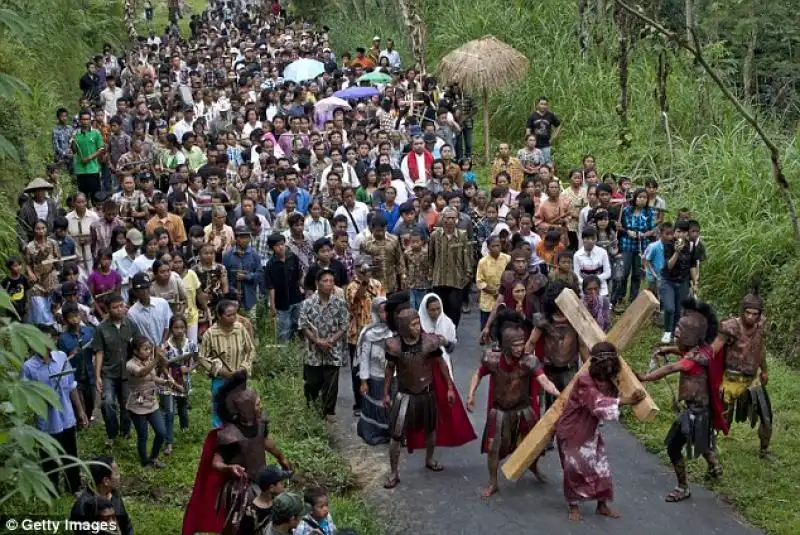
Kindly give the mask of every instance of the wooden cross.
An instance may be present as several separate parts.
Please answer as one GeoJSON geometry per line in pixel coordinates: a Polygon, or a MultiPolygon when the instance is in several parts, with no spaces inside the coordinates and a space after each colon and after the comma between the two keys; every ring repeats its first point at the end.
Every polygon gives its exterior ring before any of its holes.
{"type": "MultiPolygon", "coordinates": [[[[597,324],[578,296],[571,290],[565,288],[555,301],[559,309],[573,327],[585,345],[590,348],[598,343],[606,340],[614,344],[620,354],[630,344],[636,332],[650,320],[652,313],[658,309],[659,303],[656,297],[647,290],[642,291],[615,325],[607,336],[597,324]]],[[[573,386],[577,378],[577,373],[549,409],[503,464],[502,471],[509,480],[516,481],[541,454],[554,434],[556,424],[562,413],[573,386]]],[[[645,390],[628,364],[620,357],[621,369],[617,379],[620,396],[629,396],[636,390],[645,390]]],[[[632,408],[637,418],[643,421],[652,421],[659,409],[648,393],[646,398],[632,408]]],[[[588,370],[590,361],[586,361],[578,373],[588,370]]]]}

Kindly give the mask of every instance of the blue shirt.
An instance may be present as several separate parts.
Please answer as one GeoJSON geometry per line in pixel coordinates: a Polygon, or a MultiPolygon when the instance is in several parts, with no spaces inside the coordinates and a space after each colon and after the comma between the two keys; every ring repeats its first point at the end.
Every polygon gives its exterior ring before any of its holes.
{"type": "Polygon", "coordinates": [[[229,282],[229,288],[240,290],[239,300],[244,310],[249,310],[256,304],[258,296],[257,289],[265,283],[260,255],[249,245],[243,252],[236,247],[223,256],[223,264],[227,271],[229,282]],[[244,280],[237,281],[236,272],[244,272],[245,276],[244,280]]]}
{"type": "Polygon", "coordinates": [[[73,239],[69,236],[64,236],[63,240],[60,240],[53,235],[52,238],[58,243],[61,257],[76,255],[76,245],[73,239]]]}
{"type": "Polygon", "coordinates": [[[51,351],[51,361],[46,362],[38,356],[33,356],[24,361],[20,375],[21,380],[36,381],[53,389],[62,407],[49,406],[46,419],[35,416],[36,426],[40,431],[53,435],[75,427],[76,419],[70,396],[72,391],[78,386],[73,373],[50,379],[51,375],[73,370],[65,353],[61,351],[51,351]]]}
{"type": "Polygon", "coordinates": [[[275,213],[280,213],[284,208],[284,204],[286,200],[290,195],[294,195],[296,206],[296,210],[305,216],[306,215],[312,199],[310,193],[305,189],[297,187],[294,192],[287,189],[280,193],[277,199],[275,209],[275,213]]]}
{"type": "Polygon", "coordinates": [[[646,277],[649,282],[654,282],[657,280],[653,274],[654,271],[660,279],[660,277],[666,262],[664,251],[664,246],[663,241],[659,240],[650,244],[645,251],[645,259],[650,262],[652,269],[646,270],[646,277]]]}
{"type": "MultiPolygon", "coordinates": [[[[94,339],[94,328],[86,325],[81,325],[78,332],[67,331],[60,334],[57,340],[56,346],[58,350],[68,355],[73,352],[76,348],[85,346],[94,339]]],[[[78,351],[72,359],[75,371],[75,379],[84,384],[94,385],[95,378],[93,361],[95,350],[89,347],[81,351],[78,351]]]]}
{"type": "Polygon", "coordinates": [[[626,206],[623,211],[621,218],[622,222],[622,231],[620,234],[620,249],[623,251],[629,251],[642,253],[649,243],[649,239],[643,236],[637,238],[633,238],[628,235],[626,231],[633,231],[641,234],[653,230],[656,226],[656,215],[655,211],[648,207],[646,207],[635,212],[631,206],[626,206]]]}
{"type": "Polygon", "coordinates": [[[386,220],[387,224],[386,228],[392,230],[394,229],[397,223],[400,218],[399,206],[396,204],[394,204],[391,210],[387,210],[385,203],[381,203],[378,208],[377,212],[383,216],[386,220]]]}

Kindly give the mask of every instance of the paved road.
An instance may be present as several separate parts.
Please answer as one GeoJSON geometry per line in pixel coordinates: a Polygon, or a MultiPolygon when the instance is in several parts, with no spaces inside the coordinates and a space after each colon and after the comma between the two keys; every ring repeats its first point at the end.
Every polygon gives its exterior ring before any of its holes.
{"type": "MultiPolygon", "coordinates": [[[[616,496],[613,505],[623,516],[615,520],[595,516],[593,502],[583,505],[584,522],[572,523],[568,521],[561,483],[562,473],[556,452],[549,452],[540,465],[550,483],[540,484],[527,474],[517,482],[509,482],[500,475],[500,492],[488,500],[480,499],[480,493],[487,480],[486,459],[480,454],[479,439],[458,449],[439,449],[436,456],[446,467],[440,474],[423,469],[424,451],[419,451],[410,456],[403,452],[400,472],[401,484],[390,492],[379,487],[388,469],[387,447],[368,447],[358,439],[350,412],[352,401],[348,370],[343,370],[340,386],[339,421],[336,434],[340,445],[365,484],[368,499],[389,523],[391,533],[430,535],[522,534],[532,532],[563,535],[616,535],[620,534],[677,535],[754,535],[762,532],[744,523],[730,507],[720,501],[712,492],[694,485],[692,499],[678,504],[665,503],[662,496],[675,485],[674,475],[619,424],[606,424],[603,429],[612,467],[616,496]]],[[[458,333],[460,341],[452,359],[455,377],[461,396],[465,398],[471,376],[480,361],[481,349],[474,341],[478,332],[478,316],[474,313],[463,317],[458,333]]],[[[485,410],[477,410],[470,416],[479,438],[485,421],[485,410]]],[[[483,380],[475,407],[485,407],[489,381],[483,380]]]]}

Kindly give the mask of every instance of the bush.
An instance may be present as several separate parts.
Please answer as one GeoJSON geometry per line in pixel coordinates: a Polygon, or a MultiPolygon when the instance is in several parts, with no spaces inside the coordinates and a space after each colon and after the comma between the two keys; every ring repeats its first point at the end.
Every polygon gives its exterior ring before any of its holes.
{"type": "Polygon", "coordinates": [[[800,333],[800,319],[796,313],[800,308],[800,294],[792,290],[800,280],[800,260],[795,259],[781,266],[773,280],[773,289],[766,295],[767,305],[767,316],[769,323],[769,340],[777,356],[795,367],[800,367],[800,333]]]}

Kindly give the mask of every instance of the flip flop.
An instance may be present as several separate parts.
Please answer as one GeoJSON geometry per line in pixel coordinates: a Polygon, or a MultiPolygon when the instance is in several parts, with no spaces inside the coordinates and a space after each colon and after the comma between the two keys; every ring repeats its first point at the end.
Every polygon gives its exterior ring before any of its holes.
{"type": "Polygon", "coordinates": [[[393,477],[389,477],[389,478],[383,486],[386,489],[393,489],[399,484],[400,480],[399,476],[395,476],[393,477]]]}
{"type": "Polygon", "coordinates": [[[425,468],[434,472],[440,472],[444,470],[444,467],[437,461],[431,461],[430,463],[426,463],[425,467],[427,467],[425,468]]]}
{"type": "Polygon", "coordinates": [[[688,488],[675,487],[670,493],[665,496],[665,501],[671,503],[676,503],[687,499],[691,497],[691,493],[688,488]]]}

